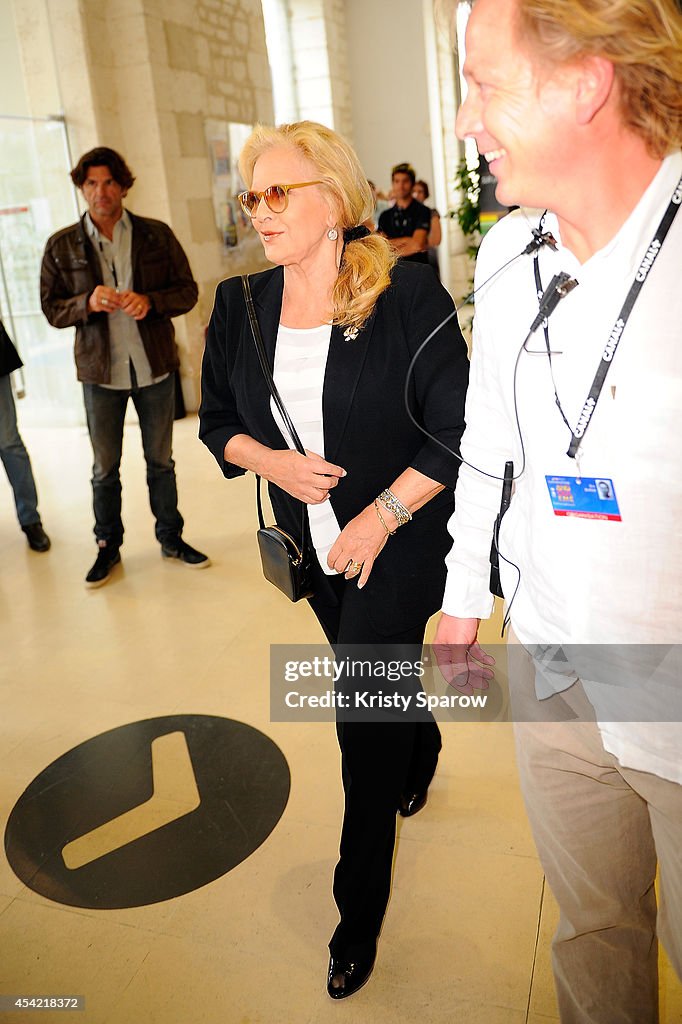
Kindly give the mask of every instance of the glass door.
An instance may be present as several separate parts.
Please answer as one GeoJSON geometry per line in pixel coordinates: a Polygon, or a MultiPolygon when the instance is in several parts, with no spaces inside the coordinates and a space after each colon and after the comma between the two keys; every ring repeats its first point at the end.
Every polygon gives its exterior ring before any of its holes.
{"type": "Polygon", "coordinates": [[[73,329],[56,330],[47,323],[40,306],[39,283],[41,259],[46,240],[53,232],[74,222],[79,215],[75,191],[69,176],[70,161],[64,121],[58,118],[40,119],[0,114],[0,151],[3,155],[3,173],[0,177],[0,305],[3,320],[25,364],[17,376],[18,395],[24,395],[20,405],[21,423],[52,427],[84,424],[81,391],[77,383],[73,355],[73,329]]]}

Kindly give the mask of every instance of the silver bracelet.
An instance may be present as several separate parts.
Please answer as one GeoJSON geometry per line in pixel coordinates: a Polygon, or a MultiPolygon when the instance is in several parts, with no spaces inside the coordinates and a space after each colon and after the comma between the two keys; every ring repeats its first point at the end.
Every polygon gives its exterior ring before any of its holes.
{"type": "Polygon", "coordinates": [[[392,513],[395,517],[399,527],[412,520],[411,513],[395,494],[390,489],[386,489],[380,493],[377,500],[383,504],[386,509],[392,513]]]}

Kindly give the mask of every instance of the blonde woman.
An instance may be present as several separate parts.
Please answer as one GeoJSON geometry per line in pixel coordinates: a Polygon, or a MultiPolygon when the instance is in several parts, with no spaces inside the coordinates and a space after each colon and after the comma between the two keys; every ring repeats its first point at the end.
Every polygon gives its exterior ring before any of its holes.
{"type": "MultiPolygon", "coordinates": [[[[354,152],[342,137],[320,124],[302,122],[277,128],[257,126],[241,154],[240,168],[248,190],[239,197],[275,268],[251,277],[251,288],[264,343],[280,394],[307,451],[306,457],[295,451],[274,408],[257,359],[239,277],[224,281],[218,288],[204,356],[200,435],[228,479],[250,470],[267,479],[277,523],[295,535],[300,532],[301,501],[306,504],[316,594],[309,602],[337,656],[354,644],[371,645],[386,658],[420,650],[427,620],[440,604],[444,583],[443,558],[451,543],[445,527],[452,510],[458,460],[416,428],[404,409],[403,392],[408,366],[419,344],[453,309],[453,302],[427,266],[396,263],[387,242],[360,226],[372,213],[372,193],[354,152]]],[[[368,980],[374,965],[377,941],[389,895],[397,811],[408,817],[423,807],[441,746],[437,724],[430,718],[420,722],[338,721],[346,807],[333,889],[341,919],[331,939],[327,989],[333,999],[349,996],[368,980]]],[[[454,317],[433,339],[419,359],[408,390],[414,416],[447,447],[456,449],[463,429],[468,366],[465,345],[454,317]]]]}

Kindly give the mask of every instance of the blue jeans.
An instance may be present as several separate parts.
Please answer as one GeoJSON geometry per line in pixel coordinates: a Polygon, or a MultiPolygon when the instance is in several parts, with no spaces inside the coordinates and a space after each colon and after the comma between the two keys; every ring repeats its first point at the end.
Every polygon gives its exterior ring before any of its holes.
{"type": "Polygon", "coordinates": [[[86,416],[94,457],[92,482],[95,523],[94,532],[98,541],[104,541],[111,546],[121,546],[124,530],[121,515],[121,488],[120,471],[125,413],[130,396],[138,414],[147,469],[147,481],[151,509],[156,519],[155,534],[160,543],[180,535],[184,524],[179,512],[174,462],[172,458],[172,430],[174,414],[174,378],[172,374],[159,383],[140,388],[124,389],[111,389],[88,383],[83,385],[86,416]]]}
{"type": "Polygon", "coordinates": [[[41,522],[37,508],[37,494],[29,456],[18,431],[15,405],[9,375],[0,377],[0,456],[13,491],[18,520],[22,527],[41,522]]]}

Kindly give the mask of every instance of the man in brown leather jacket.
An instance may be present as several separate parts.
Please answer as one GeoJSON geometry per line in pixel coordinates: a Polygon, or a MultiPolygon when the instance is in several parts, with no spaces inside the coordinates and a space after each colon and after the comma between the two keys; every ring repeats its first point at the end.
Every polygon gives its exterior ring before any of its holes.
{"type": "Polygon", "coordinates": [[[179,364],[171,317],[188,312],[197,302],[198,290],[184,252],[170,228],[162,222],[134,215],[123,207],[123,200],[135,179],[122,157],[112,149],[99,147],[83,155],[70,175],[82,192],[89,209],[79,222],[54,234],[46,244],[41,271],[41,303],[44,314],[54,327],[76,327],[75,356],[78,378],[83,384],[85,408],[94,457],[92,487],[98,557],[85,579],[88,587],[102,586],[119,560],[122,537],[120,464],[126,406],[131,396],[138,415],[147,469],[149,496],[162,556],[193,568],[208,567],[209,559],[182,540],[183,520],[178,510],[176,478],[171,450],[175,387],[173,375],[179,364]]]}

